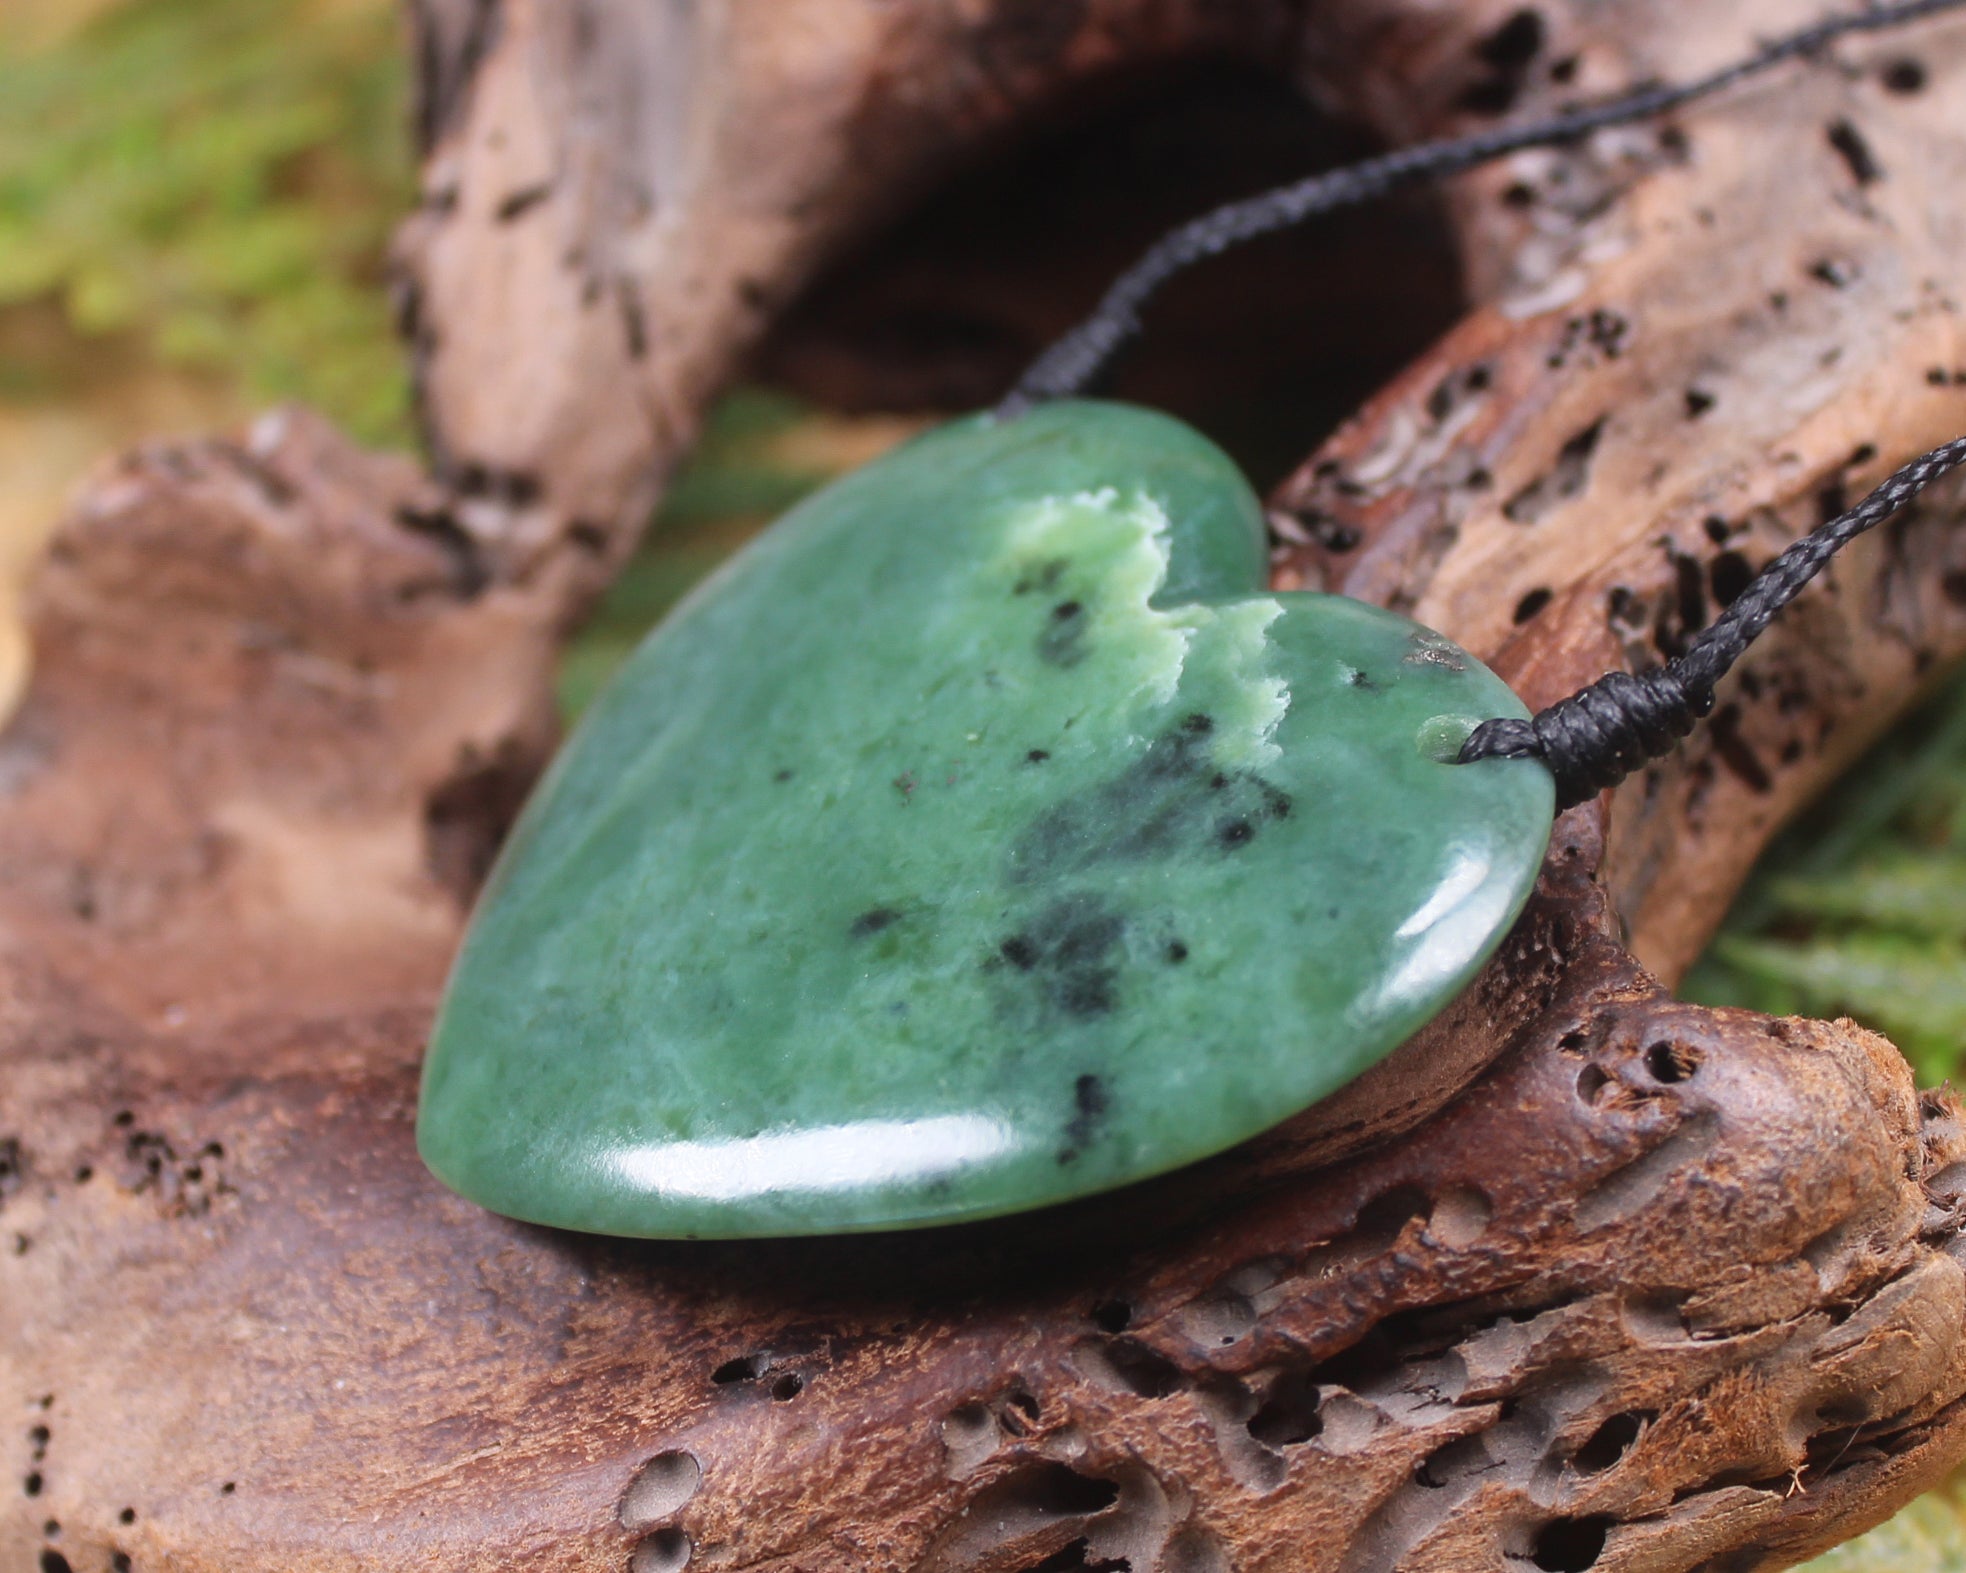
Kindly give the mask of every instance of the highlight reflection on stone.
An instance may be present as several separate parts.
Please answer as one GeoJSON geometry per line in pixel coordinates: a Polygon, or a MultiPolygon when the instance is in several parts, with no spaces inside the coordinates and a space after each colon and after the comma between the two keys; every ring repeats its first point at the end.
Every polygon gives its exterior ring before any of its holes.
{"type": "Polygon", "coordinates": [[[1444,762],[1475,719],[1524,712],[1500,681],[1460,650],[1402,618],[1340,598],[1262,592],[1266,553],[1257,503],[1228,459],[1179,422],[1124,406],[1078,402],[947,427],[838,482],[793,511],[652,634],[561,756],[511,838],[455,969],[427,1062],[418,1141],[439,1177],[492,1209],[539,1222],[625,1235],[729,1237],[889,1228],[1001,1214],[1106,1189],[1216,1152],[1305,1107],[1378,1061],[1444,1004],[1490,952],[1528,894],[1550,827],[1551,781],[1537,764],[1444,762]]]}
{"type": "Polygon", "coordinates": [[[872,1120],[696,1142],[660,1141],[612,1154],[609,1161],[625,1184],[681,1202],[731,1202],[753,1199],[761,1176],[768,1176],[771,1192],[788,1197],[848,1193],[883,1187],[922,1186],[950,1179],[965,1168],[996,1157],[1015,1144],[1016,1133],[1001,1122],[980,1114],[953,1114],[918,1120],[872,1120]]]}

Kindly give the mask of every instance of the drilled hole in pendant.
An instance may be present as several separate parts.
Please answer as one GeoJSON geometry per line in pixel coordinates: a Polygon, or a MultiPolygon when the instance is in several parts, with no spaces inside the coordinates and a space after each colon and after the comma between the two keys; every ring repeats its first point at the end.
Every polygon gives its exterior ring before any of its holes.
{"type": "Polygon", "coordinates": [[[1451,764],[1456,762],[1468,738],[1480,723],[1476,718],[1456,715],[1438,715],[1422,723],[1416,735],[1416,745],[1421,756],[1436,763],[1451,764]]]}

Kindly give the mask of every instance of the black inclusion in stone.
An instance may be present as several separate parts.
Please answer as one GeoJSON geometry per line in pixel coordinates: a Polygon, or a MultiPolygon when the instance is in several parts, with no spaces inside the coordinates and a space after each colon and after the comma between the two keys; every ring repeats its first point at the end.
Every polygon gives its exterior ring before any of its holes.
{"type": "Polygon", "coordinates": [[[1038,764],[1048,761],[1051,756],[1047,750],[1041,749],[1031,749],[1026,756],[1026,762],[1032,764],[1038,764]]]}
{"type": "Polygon", "coordinates": [[[1141,864],[1245,844],[1263,824],[1287,818],[1293,805],[1290,796],[1254,772],[1220,770],[1212,761],[1210,743],[1214,725],[1209,716],[1197,713],[1184,718],[1104,783],[1040,813],[1012,843],[1007,878],[1013,886],[1071,877],[1103,864],[1141,864]]]}
{"type": "Polygon", "coordinates": [[[1123,959],[1125,919],[1094,896],[1079,894],[1055,900],[1018,931],[1003,939],[983,966],[1004,978],[1005,1006],[1014,1012],[1059,1022],[1088,1020],[1112,1013],[1118,1002],[1120,965],[1123,959]],[[1013,984],[1003,969],[1006,963],[1022,976],[1013,984]]]}
{"type": "Polygon", "coordinates": [[[779,783],[783,783],[792,779],[793,773],[789,768],[781,768],[774,773],[773,780],[779,783]]]}
{"type": "Polygon", "coordinates": [[[1110,1103],[1109,1095],[1103,1080],[1095,1074],[1083,1074],[1075,1080],[1073,1095],[1074,1112],[1065,1129],[1065,1142],[1056,1156],[1059,1165],[1068,1165],[1076,1160],[1082,1151],[1096,1139],[1110,1103]]]}
{"type": "Polygon", "coordinates": [[[1084,659],[1087,613],[1083,601],[1065,600],[1052,607],[1037,643],[1038,657],[1048,665],[1066,668],[1076,665],[1084,659]]]}
{"type": "Polygon", "coordinates": [[[1082,1018],[1110,1013],[1117,1001],[1117,955],[1124,934],[1124,919],[1092,898],[1079,897],[1062,901],[1047,910],[1040,923],[1052,974],[1052,994],[1058,1006],[1068,1015],[1082,1018]]]}
{"type": "Polygon", "coordinates": [[[1110,1014],[1116,1005],[1115,977],[1111,969],[1098,968],[1067,973],[1060,978],[1056,991],[1056,1001],[1066,1015],[1077,1018],[1086,1018],[1110,1014]]]}
{"type": "Polygon", "coordinates": [[[1002,958],[1021,971],[1030,971],[1038,964],[1039,950],[1030,937],[1023,934],[1015,934],[1004,940],[998,948],[1002,958]]]}
{"type": "Polygon", "coordinates": [[[1013,594],[1021,596],[1040,590],[1050,590],[1056,587],[1068,565],[1065,559],[1053,559],[1028,569],[1020,575],[1013,587],[1013,594]]]}
{"type": "Polygon", "coordinates": [[[886,929],[900,919],[901,913],[893,908],[877,907],[864,912],[855,918],[849,928],[850,937],[857,939],[874,935],[886,929]]]}
{"type": "Polygon", "coordinates": [[[1168,963],[1177,965],[1185,961],[1189,955],[1189,948],[1183,941],[1176,939],[1169,942],[1165,950],[1165,956],[1168,963]]]}

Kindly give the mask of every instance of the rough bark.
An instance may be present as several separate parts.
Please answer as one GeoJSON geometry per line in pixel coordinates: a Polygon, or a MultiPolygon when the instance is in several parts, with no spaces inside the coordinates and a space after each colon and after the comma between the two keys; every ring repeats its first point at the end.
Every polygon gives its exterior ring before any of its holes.
{"type": "MultiPolygon", "coordinates": [[[[105,473],[63,528],[35,596],[36,685],[1,741],[0,1380],[18,1408],[0,1542],[10,1560],[237,1572],[378,1567],[1054,1570],[1743,1569],[1781,1566],[1880,1517],[1966,1453],[1966,1136],[1950,1097],[1917,1094],[1891,1046],[1857,1028],[1677,1005],[1664,991],[1771,828],[1966,645],[1961,491],[1940,496],[1841,564],[1729,691],[1719,725],[1649,777],[1563,818],[1533,906],[1483,978],[1368,1086],[1213,1163],[1089,1205],[971,1229],[879,1240],[693,1248],[600,1242],[504,1222],[442,1193],[410,1143],[416,1056],[472,884],[548,745],[552,639],[627,542],[703,401],[801,279],[965,147],[1123,62],[1219,46],[1286,63],[1391,138],[1728,57],[1788,7],[1639,6],[1526,13],[1369,0],[1299,19],[1287,7],[1098,1],[1080,5],[464,6],[432,4],[425,17],[432,197],[407,238],[439,477],[356,452],[307,416],[270,417],[240,441],[153,450],[105,473]]],[[[1478,306],[1359,413],[1277,496],[1278,575],[1406,607],[1488,656],[1534,700],[1671,645],[1819,506],[1966,420],[1952,318],[1960,265],[1965,29],[1938,25],[1859,47],[1655,130],[1519,161],[1456,189],[1457,224],[1478,306]]]]}
{"type": "Polygon", "coordinates": [[[1281,50],[1289,8],[1272,0],[1000,0],[956,6],[800,0],[710,5],[690,0],[571,6],[531,1],[417,0],[428,139],[421,207],[403,233],[402,317],[416,356],[437,468],[459,494],[459,519],[508,576],[551,581],[576,600],[619,562],[714,389],[820,260],[902,202],[953,160],[1095,76],[1200,49],[1281,50]]]}

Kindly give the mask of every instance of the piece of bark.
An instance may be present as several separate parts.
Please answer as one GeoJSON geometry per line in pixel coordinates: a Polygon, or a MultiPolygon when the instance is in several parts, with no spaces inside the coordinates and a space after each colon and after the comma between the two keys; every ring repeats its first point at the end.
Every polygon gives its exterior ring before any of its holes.
{"type": "MultiPolygon", "coordinates": [[[[1805,741],[1763,790],[1713,742],[1561,823],[1541,889],[1502,955],[1441,1020],[1354,1095],[1211,1163],[1110,1198],[1000,1224],[896,1238],[696,1248],[608,1243],[507,1223],[442,1192],[415,1163],[414,1063],[467,896],[518,790],[544,756],[552,634],[624,549],[677,437],[756,327],[714,300],[674,355],[676,425],[602,426],[656,397],[508,313],[473,315],[426,274],[421,320],[486,380],[425,386],[446,459],[441,485],[290,414],[241,442],[140,454],[99,481],[59,537],[35,598],[40,668],[26,707],[0,740],[0,1381],[15,1396],[17,1493],[0,1497],[0,1548],[14,1561],[246,1572],[409,1565],[448,1568],[1605,1570],[1777,1567],[1877,1519],[1966,1453],[1966,1134],[1883,1041],[1848,1026],[1675,1005],[1618,940],[1621,907],[1672,965],[1781,814],[1966,644],[1966,610],[1945,592],[1958,547],[1956,487],[1838,568],[1742,703],[1737,739],[1786,726],[1805,741]]],[[[1691,575],[1658,543],[1694,508],[1753,515],[1752,546],[1795,529],[1863,429],[1887,467],[1966,401],[1921,365],[1956,277],[1958,128],[1933,92],[1881,96],[1875,63],[1915,48],[1935,83],[1962,69],[1960,29],[1931,27],[1683,122],[1685,145],[1645,136],[1544,161],[1583,220],[1525,240],[1509,181],[1534,159],[1457,196],[1476,288],[1492,301],[1372,403],[1279,499],[1283,583],[1316,574],[1421,611],[1536,698],[1628,657],[1607,600],[1682,636],[1691,575]],[[1838,206],[1840,153],[1823,122],[1860,125],[1888,177],[1838,206]],[[1790,295],[1780,334],[1725,293],[1737,278],[1790,295]],[[1825,233],[1870,271],[1807,294],[1825,233]],[[1730,367],[1720,404],[1673,426],[1660,412],[1730,367]],[[1761,174],[1784,136],[1824,166],[1761,174]],[[1538,269],[1550,295],[1517,299],[1506,269],[1538,269]]],[[[1733,54],[1751,19],[1655,6],[1583,31],[1566,11],[1521,61],[1509,13],[1354,4],[1300,43],[1345,101],[1401,137],[1442,123],[1455,103],[1546,94],[1545,64],[1573,51],[1581,88],[1733,54]]],[[[892,71],[891,39],[922,33],[959,69],[940,8],[802,2],[779,50],[702,113],[756,106],[801,54],[885,107],[955,90],[892,71]]],[[[432,52],[444,140],[492,152],[525,85],[569,102],[517,0],[469,44],[432,52]]],[[[798,143],[770,286],[786,288],[960,140],[842,179],[840,142],[798,143]]],[[[1181,6],[1068,8],[1148,51],[1192,46],[1181,6]]],[[[637,286],[688,318],[689,267],[716,248],[700,209],[637,286]]],[[[1026,92],[947,126],[1007,125],[1077,77],[1026,56],[1026,92]]],[[[705,9],[719,38],[761,25],[747,6],[705,9]]],[[[1684,540],[1711,597],[1722,544],[1684,540]]],[[[1071,30],[1049,34],[1057,58],[1106,60],[1071,30]]],[[[594,45],[628,87],[649,63],[594,45]]],[[[584,145],[583,179],[605,176],[609,139],[584,145]]]]}

